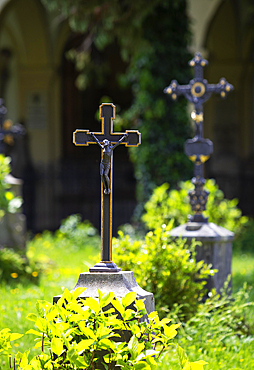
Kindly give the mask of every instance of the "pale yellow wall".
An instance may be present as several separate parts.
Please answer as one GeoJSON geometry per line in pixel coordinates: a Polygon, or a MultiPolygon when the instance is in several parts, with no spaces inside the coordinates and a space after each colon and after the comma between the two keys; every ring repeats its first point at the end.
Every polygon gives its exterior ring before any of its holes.
{"type": "Polygon", "coordinates": [[[47,163],[58,160],[61,155],[61,81],[60,68],[62,60],[62,51],[70,32],[67,22],[63,22],[60,18],[56,19],[45,11],[39,0],[12,0],[8,2],[0,1],[0,48],[6,47],[13,51],[13,55],[10,68],[11,75],[6,96],[6,103],[8,110],[8,117],[15,122],[22,120],[28,124],[27,130],[29,137],[31,156],[34,164],[47,163]],[[32,124],[32,120],[27,119],[35,116],[28,113],[33,111],[30,98],[36,94],[41,97],[45,108],[45,117],[35,122],[41,122],[41,125],[32,124]]]}

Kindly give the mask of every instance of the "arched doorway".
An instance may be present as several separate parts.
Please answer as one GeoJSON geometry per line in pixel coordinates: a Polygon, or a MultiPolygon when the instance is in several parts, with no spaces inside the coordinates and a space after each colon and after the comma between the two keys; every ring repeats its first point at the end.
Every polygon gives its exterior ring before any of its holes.
{"type": "MultiPolygon", "coordinates": [[[[96,50],[93,46],[92,58],[106,60],[108,65],[108,71],[105,75],[102,82],[98,83],[94,75],[91,82],[84,91],[79,91],[75,83],[78,74],[72,61],[67,58],[68,50],[78,47],[83,40],[83,36],[77,35],[71,35],[64,48],[62,63],[62,122],[63,126],[62,133],[62,167],[61,171],[62,187],[59,203],[64,202],[62,209],[62,217],[72,213],[81,213],[84,218],[90,220],[98,229],[100,225],[100,178],[99,174],[100,148],[92,144],[88,147],[75,147],[72,142],[72,133],[78,128],[86,128],[95,132],[101,130],[101,121],[96,118],[99,106],[103,101],[103,97],[107,97],[122,111],[128,108],[131,104],[132,96],[130,88],[121,90],[118,81],[119,74],[124,72],[127,66],[120,57],[119,49],[116,44],[109,45],[103,52],[96,50]]],[[[119,225],[129,222],[136,205],[135,192],[135,182],[132,163],[130,162],[127,148],[119,146],[114,156],[114,235],[119,225]]]]}

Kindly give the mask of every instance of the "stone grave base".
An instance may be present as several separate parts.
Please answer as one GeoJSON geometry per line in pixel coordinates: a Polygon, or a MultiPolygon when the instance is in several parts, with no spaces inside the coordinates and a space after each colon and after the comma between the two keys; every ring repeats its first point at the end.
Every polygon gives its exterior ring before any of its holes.
{"type": "Polygon", "coordinates": [[[232,247],[232,242],[234,238],[234,233],[213,223],[188,222],[188,223],[179,226],[172,230],[170,234],[174,237],[180,237],[187,239],[187,243],[189,243],[194,239],[201,242],[202,246],[196,246],[196,253],[197,251],[196,259],[197,261],[204,260],[208,264],[212,264],[212,268],[219,270],[216,274],[208,279],[206,287],[209,291],[214,288],[219,293],[228,277],[231,273],[232,247]]]}
{"type": "MultiPolygon", "coordinates": [[[[88,288],[79,296],[80,299],[88,297],[98,298],[98,289],[103,293],[113,292],[116,297],[120,299],[128,293],[131,292],[137,292],[137,299],[144,299],[145,306],[148,314],[154,311],[154,299],[153,294],[146,291],[141,288],[137,283],[134,277],[133,272],[129,271],[122,271],[114,273],[81,273],[77,283],[73,290],[80,287],[88,288]]],[[[61,295],[53,297],[53,303],[55,303],[60,299],[61,295]]]]}

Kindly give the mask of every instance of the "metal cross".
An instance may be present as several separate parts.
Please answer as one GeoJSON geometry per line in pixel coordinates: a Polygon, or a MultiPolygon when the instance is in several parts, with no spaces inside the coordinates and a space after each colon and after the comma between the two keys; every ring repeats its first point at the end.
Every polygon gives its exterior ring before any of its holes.
{"type": "Polygon", "coordinates": [[[91,144],[98,144],[101,148],[101,161],[100,165],[101,185],[101,261],[88,270],[91,272],[118,272],[120,270],[112,260],[112,223],[113,173],[113,151],[117,145],[123,144],[127,147],[137,147],[141,142],[141,134],[136,130],[126,130],[125,133],[113,133],[113,121],[115,118],[115,106],[111,103],[105,103],[100,106],[100,117],[102,121],[102,128],[101,132],[94,133],[87,130],[83,130],[77,129],[73,134],[73,141],[76,146],[87,146],[91,144]]]}
{"type": "Polygon", "coordinates": [[[197,52],[194,57],[190,62],[189,60],[189,65],[194,68],[194,78],[190,81],[188,85],[179,85],[176,80],[172,80],[171,84],[163,90],[165,93],[170,94],[173,100],[176,100],[178,96],[183,95],[195,106],[195,114],[197,115],[201,114],[200,118],[203,122],[203,118],[201,119],[203,115],[203,103],[207,101],[211,96],[213,92],[219,93],[223,99],[227,96],[227,93],[233,90],[233,86],[227,82],[225,78],[220,79],[219,83],[215,84],[208,84],[207,80],[203,79],[203,69],[208,63],[208,61],[202,58],[201,54],[197,52]]]}
{"type": "Polygon", "coordinates": [[[189,192],[191,207],[195,214],[191,219],[191,221],[200,222],[207,222],[207,219],[203,217],[202,213],[205,209],[208,196],[208,192],[203,189],[205,181],[203,177],[203,165],[206,160],[208,160],[213,151],[213,143],[208,139],[203,139],[203,103],[207,101],[211,96],[213,92],[221,94],[222,99],[226,97],[228,92],[232,91],[235,88],[223,78],[216,84],[209,84],[203,77],[203,68],[208,64],[207,60],[203,59],[200,53],[196,53],[193,59],[189,63],[190,66],[194,67],[194,78],[190,81],[188,85],[179,85],[176,80],[172,80],[170,85],[164,89],[164,93],[169,94],[174,101],[181,95],[184,95],[190,102],[194,104],[195,110],[190,114],[195,124],[196,130],[194,138],[186,141],[185,146],[185,153],[194,163],[194,176],[191,182],[195,185],[195,189],[189,192]]]}

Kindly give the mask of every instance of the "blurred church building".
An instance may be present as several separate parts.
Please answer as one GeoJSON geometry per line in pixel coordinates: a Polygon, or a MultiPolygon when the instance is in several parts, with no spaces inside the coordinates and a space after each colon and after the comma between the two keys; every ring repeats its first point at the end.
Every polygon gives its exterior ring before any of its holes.
{"type": "MultiPolygon", "coordinates": [[[[99,132],[101,125],[95,117],[102,96],[106,95],[111,97],[114,103],[124,109],[130,105],[132,97],[129,90],[122,91],[118,89],[114,74],[110,75],[106,84],[100,88],[89,87],[81,93],[77,88],[75,82],[78,74],[73,64],[66,56],[68,50],[78,47],[80,43],[80,36],[71,32],[67,20],[46,11],[40,0],[0,0],[0,98],[4,99],[8,112],[7,117],[15,123],[24,124],[27,134],[13,150],[13,176],[24,178],[24,212],[27,216],[28,228],[36,232],[46,229],[55,230],[62,219],[73,213],[79,213],[99,228],[100,218],[100,178],[99,173],[100,151],[96,145],[88,148],[76,147],[72,144],[72,132],[78,128],[85,128],[99,132]]],[[[215,95],[205,104],[204,136],[210,138],[214,143],[214,153],[206,166],[206,177],[214,177],[228,198],[238,197],[244,214],[254,214],[254,196],[252,191],[254,179],[254,22],[249,13],[250,0],[187,0],[188,9],[193,37],[190,52],[200,51],[210,64],[205,68],[205,78],[211,83],[217,83],[222,76],[236,88],[225,100],[215,95]]],[[[114,211],[115,227],[129,221],[136,205],[135,194],[135,180],[131,163],[126,148],[119,147],[114,158],[114,170],[117,175],[114,180],[114,211]]],[[[114,73],[123,71],[126,67],[120,58],[115,47],[105,52],[114,73]]]]}

